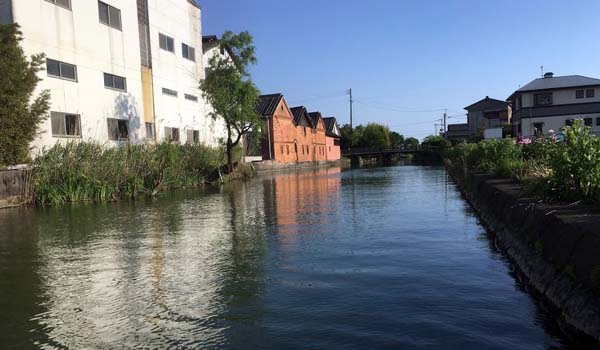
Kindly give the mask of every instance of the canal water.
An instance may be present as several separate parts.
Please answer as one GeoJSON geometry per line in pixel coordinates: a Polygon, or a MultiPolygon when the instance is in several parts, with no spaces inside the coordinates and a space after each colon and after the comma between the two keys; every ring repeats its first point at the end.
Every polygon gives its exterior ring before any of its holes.
{"type": "Polygon", "coordinates": [[[115,348],[176,349],[573,349],[561,338],[549,318],[519,284],[505,258],[491,246],[485,230],[442,167],[398,166],[348,171],[332,168],[269,176],[222,190],[177,192],[152,200],[102,205],[82,205],[42,209],[21,209],[0,211],[0,349],[111,349],[115,348]]]}

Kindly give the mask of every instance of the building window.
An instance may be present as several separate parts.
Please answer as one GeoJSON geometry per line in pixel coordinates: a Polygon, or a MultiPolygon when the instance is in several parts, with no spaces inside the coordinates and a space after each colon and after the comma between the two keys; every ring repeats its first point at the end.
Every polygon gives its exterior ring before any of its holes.
{"type": "Polygon", "coordinates": [[[109,118],[107,119],[108,131],[108,136],[109,140],[118,141],[125,141],[129,139],[128,120],[109,118]]]}
{"type": "Polygon", "coordinates": [[[164,50],[175,53],[174,52],[174,40],[173,38],[168,36],[161,33],[159,33],[159,47],[164,50]]]}
{"type": "Polygon", "coordinates": [[[70,0],[45,0],[47,1],[54,4],[69,10],[71,10],[71,7],[70,0]]]}
{"type": "Polygon", "coordinates": [[[575,91],[576,99],[580,99],[584,98],[584,91],[582,88],[581,90],[577,90],[575,91]]]}
{"type": "Polygon", "coordinates": [[[586,98],[593,98],[595,95],[595,90],[593,89],[587,89],[586,92],[586,98]]]}
{"type": "Polygon", "coordinates": [[[552,105],[553,103],[553,97],[552,93],[542,93],[538,94],[534,94],[534,105],[537,106],[543,106],[552,105]]]}
{"type": "Polygon", "coordinates": [[[146,133],[146,138],[152,140],[156,139],[155,138],[154,125],[153,123],[145,123],[146,133]]]}
{"type": "Polygon", "coordinates": [[[572,126],[574,124],[574,120],[572,119],[568,119],[566,120],[565,121],[565,126],[572,126]]]}
{"type": "Polygon", "coordinates": [[[80,115],[75,114],[71,114],[59,112],[50,112],[51,121],[52,135],[54,137],[81,137],[80,115]]]}
{"type": "Polygon", "coordinates": [[[187,59],[193,61],[195,61],[195,48],[191,47],[186,44],[182,43],[182,56],[187,59]]]}
{"type": "Polygon", "coordinates": [[[77,81],[77,66],[63,62],[58,61],[51,59],[46,59],[47,71],[48,76],[55,77],[67,80],[77,81]]]}
{"type": "Polygon", "coordinates": [[[187,130],[187,137],[186,139],[187,143],[199,143],[199,131],[197,130],[187,130]]]}
{"type": "Polygon", "coordinates": [[[179,96],[178,95],[177,91],[171,90],[172,89],[162,88],[162,92],[163,94],[175,97],[179,96]]]}
{"type": "Polygon", "coordinates": [[[104,73],[104,86],[107,88],[113,89],[121,91],[126,91],[126,78],[107,73],[104,73]]]}
{"type": "Polygon", "coordinates": [[[593,124],[593,119],[591,118],[584,118],[584,125],[586,126],[590,126],[590,128],[593,124]]]}
{"type": "Polygon", "coordinates": [[[113,28],[118,30],[122,30],[121,19],[121,11],[114,7],[100,1],[98,3],[99,12],[99,16],[100,22],[113,28]]]}
{"type": "Polygon", "coordinates": [[[280,146],[281,153],[283,156],[284,152],[284,149],[283,144],[282,146],[280,146]]]}
{"type": "Polygon", "coordinates": [[[286,152],[288,156],[289,154],[289,145],[286,145],[286,152]]]}
{"type": "MultiPolygon", "coordinates": [[[[340,143],[340,139],[336,139],[338,138],[334,139],[334,146],[340,146],[341,142],[340,143]]],[[[520,124],[519,125],[520,127],[520,124]]]]}
{"type": "Polygon", "coordinates": [[[517,99],[517,108],[515,109],[520,110],[522,107],[522,95],[519,95],[517,99]]]}
{"type": "Polygon", "coordinates": [[[198,102],[198,97],[190,94],[185,94],[185,99],[188,100],[195,102],[198,102]]]}
{"type": "Polygon", "coordinates": [[[169,141],[175,142],[179,142],[180,140],[180,135],[179,128],[175,128],[165,127],[165,139],[167,139],[169,141]]]}
{"type": "Polygon", "coordinates": [[[596,120],[596,126],[600,126],[600,117],[597,117],[596,120]]]}

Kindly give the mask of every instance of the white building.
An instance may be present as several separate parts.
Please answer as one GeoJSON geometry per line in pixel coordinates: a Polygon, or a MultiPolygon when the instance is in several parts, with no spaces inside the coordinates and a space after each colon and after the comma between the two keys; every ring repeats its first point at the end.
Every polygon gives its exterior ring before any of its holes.
{"type": "Polygon", "coordinates": [[[171,138],[181,142],[203,142],[214,146],[223,135],[222,122],[215,122],[207,114],[208,109],[199,89],[199,82],[204,76],[204,63],[202,45],[201,10],[194,0],[0,0],[0,21],[4,23],[15,22],[20,24],[24,39],[22,45],[26,54],[45,53],[47,58],[47,70],[40,73],[42,80],[37,87],[39,91],[49,89],[51,94],[51,112],[33,145],[36,149],[71,140],[89,140],[113,146],[129,142],[137,143],[171,138]]]}
{"type": "Polygon", "coordinates": [[[590,126],[596,134],[600,135],[600,79],[596,79],[577,75],[554,77],[552,73],[546,73],[543,78],[536,79],[514,92],[509,98],[513,107],[513,134],[522,137],[529,137],[549,134],[549,129],[559,133],[561,128],[572,123],[574,119],[583,119],[586,125],[590,126]]]}

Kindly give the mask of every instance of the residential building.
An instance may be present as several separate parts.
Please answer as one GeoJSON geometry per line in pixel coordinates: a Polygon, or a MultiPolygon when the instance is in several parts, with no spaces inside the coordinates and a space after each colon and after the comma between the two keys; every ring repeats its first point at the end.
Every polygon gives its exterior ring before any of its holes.
{"type": "Polygon", "coordinates": [[[445,138],[451,141],[457,141],[466,140],[470,137],[469,130],[469,123],[462,123],[460,124],[449,124],[447,128],[447,132],[444,134],[445,138]]]}
{"type": "Polygon", "coordinates": [[[487,95],[485,98],[464,108],[468,112],[467,119],[469,137],[501,138],[503,125],[510,124],[512,115],[512,110],[510,105],[508,102],[491,98],[487,95]]]}
{"type": "Polygon", "coordinates": [[[338,162],[341,158],[341,151],[340,147],[341,133],[338,126],[337,121],[335,117],[330,117],[328,118],[323,118],[326,130],[326,160],[329,162],[338,162]]]}
{"type": "Polygon", "coordinates": [[[520,137],[529,137],[547,135],[550,131],[559,132],[561,128],[572,123],[574,119],[583,119],[586,125],[590,126],[596,134],[600,134],[600,79],[592,78],[578,75],[560,76],[555,77],[552,73],[546,73],[543,78],[537,78],[514,92],[508,99],[514,107],[513,120],[513,132],[520,137]]]}
{"type": "Polygon", "coordinates": [[[24,38],[22,45],[26,55],[43,53],[47,56],[46,70],[40,73],[41,79],[37,91],[48,89],[51,94],[49,118],[44,122],[32,146],[37,150],[62,142],[77,140],[92,141],[111,146],[168,139],[183,142],[203,142],[216,145],[214,134],[220,130],[212,130],[206,103],[201,97],[199,82],[204,76],[204,65],[201,29],[201,10],[193,0],[2,0],[0,4],[0,22],[5,23],[19,23],[24,38]]]}
{"type": "Polygon", "coordinates": [[[319,113],[308,113],[305,107],[297,107],[290,109],[283,95],[279,93],[260,96],[256,109],[257,113],[265,120],[266,134],[263,138],[263,160],[271,160],[275,162],[282,163],[326,162],[325,139],[325,126],[319,113]]]}

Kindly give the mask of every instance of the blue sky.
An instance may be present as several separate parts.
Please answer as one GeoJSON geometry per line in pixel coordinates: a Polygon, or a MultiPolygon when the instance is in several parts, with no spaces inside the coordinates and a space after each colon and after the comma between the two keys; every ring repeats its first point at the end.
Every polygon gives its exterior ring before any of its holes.
{"type": "MultiPolygon", "coordinates": [[[[203,10],[203,35],[220,34],[227,29],[236,32],[247,30],[254,36],[259,63],[252,69],[252,78],[262,93],[283,92],[291,106],[304,105],[312,111],[320,111],[326,116],[335,116],[341,124],[349,121],[347,89],[352,87],[355,101],[354,123],[380,122],[405,135],[421,138],[433,133],[435,120],[441,118],[445,108],[450,116],[464,114],[464,107],[486,96],[505,99],[517,88],[540,76],[540,66],[559,75],[578,74],[600,78],[600,0],[569,1],[551,0],[542,1],[440,0],[369,0],[198,0],[203,10]]],[[[465,117],[449,118],[449,123],[464,122],[465,117]]]]}

